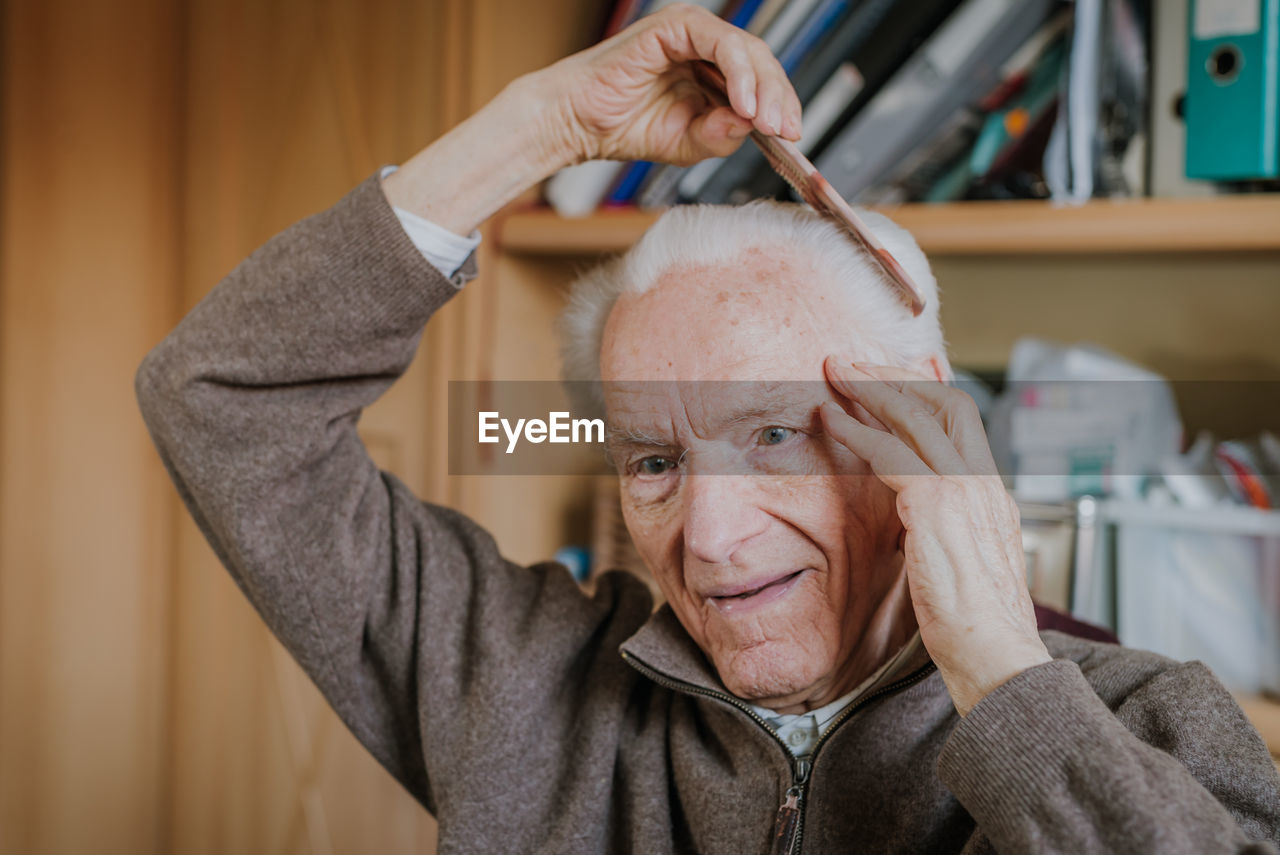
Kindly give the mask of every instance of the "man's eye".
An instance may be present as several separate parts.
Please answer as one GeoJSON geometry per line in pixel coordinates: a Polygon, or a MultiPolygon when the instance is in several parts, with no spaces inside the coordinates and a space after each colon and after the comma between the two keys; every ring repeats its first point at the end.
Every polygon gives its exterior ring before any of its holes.
{"type": "Polygon", "coordinates": [[[642,459],[634,466],[638,475],[652,477],[663,475],[676,467],[677,463],[669,458],[657,456],[651,456],[642,459]]]}
{"type": "Polygon", "coordinates": [[[758,443],[765,446],[778,445],[784,442],[795,434],[795,430],[784,427],[774,426],[763,429],[759,436],[758,443]]]}

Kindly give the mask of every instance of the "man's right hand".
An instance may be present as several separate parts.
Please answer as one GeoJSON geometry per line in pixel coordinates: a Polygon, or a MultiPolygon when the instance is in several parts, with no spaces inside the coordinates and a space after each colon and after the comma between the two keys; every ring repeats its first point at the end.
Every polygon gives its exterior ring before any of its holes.
{"type": "Polygon", "coordinates": [[[735,151],[752,128],[794,140],[800,136],[800,104],[789,80],[764,43],[699,7],[677,3],[641,20],[606,41],[514,81],[482,109],[428,146],[382,182],[389,201],[459,234],[467,234],[509,202],[562,167],[589,159],[648,160],[686,164],[735,151]],[[693,80],[692,63],[700,60],[714,63],[725,76],[731,107],[717,106],[693,80]]]}
{"type": "Polygon", "coordinates": [[[764,42],[698,6],[677,3],[640,20],[606,41],[569,57],[534,75],[555,92],[565,151],[571,159],[649,160],[687,164],[709,157],[730,155],[754,127],[764,133],[799,140],[801,127],[801,105],[783,69],[764,42]],[[711,62],[725,75],[731,107],[716,106],[694,81],[690,64],[699,60],[711,62]]]}

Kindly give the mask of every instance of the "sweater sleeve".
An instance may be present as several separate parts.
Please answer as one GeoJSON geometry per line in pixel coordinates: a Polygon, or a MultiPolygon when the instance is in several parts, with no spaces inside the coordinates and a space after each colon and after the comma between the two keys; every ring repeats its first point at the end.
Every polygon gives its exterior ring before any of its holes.
{"type": "Polygon", "coordinates": [[[957,724],[939,759],[940,778],[975,819],[981,833],[998,852],[1273,853],[1280,836],[1280,780],[1262,741],[1228,693],[1201,663],[1166,663],[1124,693],[1113,710],[1100,698],[1075,661],[1058,659],[1023,672],[985,697],[957,724]]]}
{"type": "MultiPolygon", "coordinates": [[[[330,209],[296,224],[261,247],[226,277],[143,362],[135,381],[144,418],[179,493],[222,562],[267,623],[366,747],[427,807],[436,812],[442,795],[432,787],[464,766],[480,777],[541,761],[537,731],[567,721],[584,673],[617,644],[600,635],[617,629],[618,588],[608,583],[589,600],[559,565],[516,566],[503,559],[486,533],[456,512],[422,503],[396,478],[375,468],[356,431],[358,415],[408,368],[426,321],[475,272],[472,259],[450,280],[427,262],[401,228],[375,174],[330,209]],[[496,713],[515,708],[529,715],[477,739],[496,713]]],[[[647,615],[649,604],[631,600],[635,626],[647,615]]]]}

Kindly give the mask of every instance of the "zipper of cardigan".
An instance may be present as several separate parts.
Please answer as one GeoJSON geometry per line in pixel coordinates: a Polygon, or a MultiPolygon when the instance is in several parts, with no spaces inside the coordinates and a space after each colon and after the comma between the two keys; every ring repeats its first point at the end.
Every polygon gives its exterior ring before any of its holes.
{"type": "Polygon", "coordinates": [[[793,783],[786,792],[783,804],[779,808],[775,821],[773,847],[770,855],[792,855],[799,852],[799,845],[803,820],[803,801],[812,766],[808,758],[797,759],[794,769],[793,783]]]}
{"type": "MultiPolygon", "coordinates": [[[[797,801],[802,800],[808,782],[809,774],[820,750],[829,740],[837,728],[846,722],[860,709],[872,701],[886,695],[919,683],[934,671],[937,667],[930,661],[929,664],[903,679],[882,687],[858,699],[838,715],[818,739],[804,764],[803,780],[797,780],[797,784],[788,790],[788,797],[793,790],[797,790],[797,801]]],[[[775,853],[799,853],[804,831],[804,815],[801,809],[795,817],[794,835],[789,848],[780,850],[775,843],[775,853]]]]}
{"type": "Polygon", "coordinates": [[[723,701],[742,710],[776,740],[789,758],[792,770],[792,784],[786,792],[775,819],[773,855],[793,855],[799,853],[803,835],[803,802],[813,764],[819,750],[838,726],[848,720],[858,709],[873,700],[921,681],[936,668],[932,662],[907,678],[881,688],[856,701],[839,715],[819,738],[807,759],[797,759],[767,722],[742,701],[728,694],[667,677],[627,652],[621,651],[624,661],[656,683],[671,690],[704,696],[723,701]]]}
{"type": "Polygon", "coordinates": [[[782,748],[789,761],[792,771],[792,784],[787,790],[775,817],[773,855],[790,855],[798,851],[799,836],[803,821],[803,800],[811,768],[810,760],[796,758],[784,742],[762,717],[741,700],[731,695],[667,677],[624,650],[621,655],[628,664],[659,685],[672,690],[713,698],[729,704],[743,711],[772,737],[782,748]]]}
{"type": "Polygon", "coordinates": [[[623,650],[621,655],[627,663],[654,682],[668,689],[717,699],[740,709],[768,733],[782,748],[789,761],[792,771],[792,784],[787,790],[775,818],[772,855],[790,855],[798,851],[798,835],[802,820],[802,803],[811,765],[809,761],[796,758],[784,742],[762,717],[757,714],[749,705],[731,695],[667,677],[623,650]]]}

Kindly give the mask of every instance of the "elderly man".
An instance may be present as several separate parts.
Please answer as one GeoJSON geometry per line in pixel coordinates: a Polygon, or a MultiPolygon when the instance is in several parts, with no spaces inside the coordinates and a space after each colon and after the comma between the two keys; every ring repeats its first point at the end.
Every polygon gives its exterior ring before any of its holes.
{"type": "Polygon", "coordinates": [[[231,273],[145,361],[137,382],[145,416],[182,497],[233,576],[362,742],[439,820],[442,852],[482,852],[1266,851],[1280,833],[1280,786],[1264,747],[1229,696],[1203,667],[1037,630],[1024,580],[1017,512],[1000,486],[973,404],[941,382],[949,378],[928,266],[907,235],[881,219],[874,226],[928,291],[930,312],[913,319],[864,257],[810,211],[774,204],[672,211],[626,257],[581,281],[566,323],[568,373],[599,382],[629,530],[668,603],[655,613],[645,586],[625,574],[607,574],[588,598],[559,566],[514,567],[470,520],[420,501],[370,462],[354,428],[359,415],[408,366],[424,323],[474,273],[467,234],[502,205],[562,165],[595,156],[688,162],[734,150],[751,128],[796,139],[800,105],[764,45],[695,8],[674,7],[585,52],[515,82],[492,103],[389,175],[370,178],[334,207],[279,234],[231,273]],[[687,63],[701,58],[725,71],[732,107],[713,107],[691,82],[687,63]]]}

